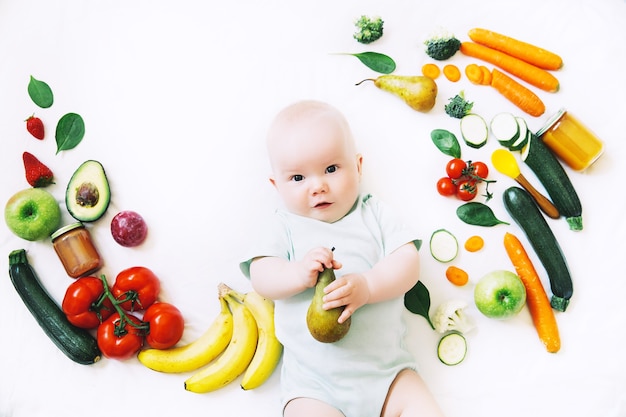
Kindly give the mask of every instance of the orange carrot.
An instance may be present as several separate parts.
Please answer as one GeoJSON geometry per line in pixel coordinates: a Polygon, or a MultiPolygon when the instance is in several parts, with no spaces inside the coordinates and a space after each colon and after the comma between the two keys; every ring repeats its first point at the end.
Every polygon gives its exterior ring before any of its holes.
{"type": "Polygon", "coordinates": [[[492,31],[481,28],[473,28],[467,33],[472,41],[508,54],[545,70],[557,70],[561,68],[563,64],[562,58],[558,55],[545,49],[536,46],[492,31]]]}
{"type": "Polygon", "coordinates": [[[485,85],[491,85],[492,76],[491,72],[486,66],[482,65],[480,65],[480,69],[482,70],[483,74],[482,84],[485,85]]]}
{"type": "Polygon", "coordinates": [[[547,295],[539,277],[529,257],[522,244],[516,236],[507,232],[504,236],[504,245],[507,253],[514,266],[517,273],[526,289],[527,295],[527,305],[534,325],[540,339],[545,346],[548,352],[555,353],[559,351],[561,343],[558,327],[555,315],[547,295]]]}
{"type": "Polygon", "coordinates": [[[470,252],[476,252],[483,248],[484,244],[484,241],[482,237],[475,235],[468,238],[465,243],[464,246],[465,249],[470,252]]]}
{"type": "Polygon", "coordinates": [[[494,68],[492,71],[492,78],[491,85],[505,97],[519,108],[528,114],[537,117],[541,115],[545,112],[545,105],[541,99],[533,92],[502,72],[494,68]]]}
{"type": "Polygon", "coordinates": [[[478,64],[474,63],[470,63],[472,64],[468,64],[465,68],[465,73],[467,77],[472,83],[477,84],[479,85],[483,83],[483,79],[484,75],[482,70],[481,69],[478,64]]]}
{"type": "Polygon", "coordinates": [[[465,55],[488,62],[536,87],[549,92],[556,92],[559,88],[559,82],[557,78],[549,72],[535,66],[519,59],[494,49],[472,42],[462,42],[460,50],[465,55]]]}
{"type": "Polygon", "coordinates": [[[433,63],[427,63],[422,66],[422,74],[425,76],[434,80],[438,78],[441,72],[439,66],[433,63]]]}
{"type": "Polygon", "coordinates": [[[463,286],[467,284],[469,280],[469,276],[467,272],[462,269],[455,266],[449,266],[446,270],[445,274],[448,281],[457,286],[463,286]]]}
{"type": "Polygon", "coordinates": [[[448,64],[443,67],[443,72],[446,77],[449,81],[455,82],[459,81],[461,77],[461,73],[457,66],[456,66],[452,64],[448,64]]]}

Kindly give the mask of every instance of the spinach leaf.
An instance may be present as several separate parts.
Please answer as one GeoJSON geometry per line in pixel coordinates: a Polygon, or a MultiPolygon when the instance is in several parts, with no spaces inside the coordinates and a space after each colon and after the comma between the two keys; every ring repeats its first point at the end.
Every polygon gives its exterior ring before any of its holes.
{"type": "Polygon", "coordinates": [[[508,223],[498,219],[490,207],[480,202],[468,202],[458,207],[456,211],[458,217],[467,224],[490,227],[500,224],[510,225],[508,223]]]}
{"type": "Polygon", "coordinates": [[[363,52],[361,53],[339,53],[339,55],[348,55],[353,56],[357,58],[365,65],[369,68],[379,73],[385,74],[389,74],[393,72],[396,68],[396,64],[394,60],[390,57],[384,54],[379,53],[375,52],[363,52]]]}
{"type": "Polygon", "coordinates": [[[435,329],[429,315],[430,305],[431,304],[429,291],[421,281],[418,281],[413,288],[412,288],[404,295],[404,305],[412,313],[420,315],[426,319],[433,330],[435,329]]]}
{"type": "Polygon", "coordinates": [[[42,108],[48,108],[52,106],[54,99],[52,91],[48,84],[42,81],[35,79],[31,74],[30,79],[28,86],[28,93],[33,102],[38,106],[42,108]]]}
{"type": "Polygon", "coordinates": [[[57,124],[56,131],[57,155],[60,151],[72,149],[78,145],[82,140],[84,136],[85,130],[84,122],[81,116],[75,113],[68,113],[61,117],[61,118],[57,124]]]}
{"type": "Polygon", "coordinates": [[[461,150],[460,145],[457,138],[453,133],[443,129],[436,129],[431,132],[431,138],[433,142],[441,152],[445,154],[454,158],[461,158],[461,150]]]}

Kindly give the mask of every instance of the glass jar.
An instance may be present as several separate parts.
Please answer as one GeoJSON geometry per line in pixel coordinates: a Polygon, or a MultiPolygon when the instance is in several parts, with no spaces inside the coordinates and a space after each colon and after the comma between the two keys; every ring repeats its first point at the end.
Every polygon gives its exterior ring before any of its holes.
{"type": "Polygon", "coordinates": [[[51,235],[53,246],[67,273],[70,277],[75,278],[87,275],[96,271],[101,267],[103,263],[101,258],[93,243],[89,232],[82,223],[78,222],[60,228],[51,235]]]}
{"type": "Polygon", "coordinates": [[[603,142],[574,116],[564,109],[560,109],[537,133],[548,147],[564,162],[570,167],[577,171],[582,171],[587,168],[601,156],[604,150],[603,142]]]}

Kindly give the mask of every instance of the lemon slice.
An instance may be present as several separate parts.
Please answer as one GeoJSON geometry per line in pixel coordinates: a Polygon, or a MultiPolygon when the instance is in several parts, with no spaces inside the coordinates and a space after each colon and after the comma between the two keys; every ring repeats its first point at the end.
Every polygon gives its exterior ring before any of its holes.
{"type": "Polygon", "coordinates": [[[458,242],[456,238],[452,233],[445,229],[439,229],[434,231],[430,239],[430,250],[431,254],[437,261],[445,263],[454,260],[458,253],[458,242]]]}

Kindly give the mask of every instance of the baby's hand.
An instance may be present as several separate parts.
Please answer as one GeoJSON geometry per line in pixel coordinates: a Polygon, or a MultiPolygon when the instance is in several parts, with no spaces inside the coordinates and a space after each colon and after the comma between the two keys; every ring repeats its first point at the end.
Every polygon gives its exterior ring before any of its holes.
{"type": "Polygon", "coordinates": [[[318,275],[326,268],[330,268],[337,269],[341,268],[341,264],[333,259],[333,253],[331,249],[323,247],[311,249],[298,264],[300,273],[298,275],[306,288],[311,288],[317,283],[318,275]]]}
{"type": "Polygon", "coordinates": [[[367,303],[370,297],[370,290],[366,279],[362,274],[353,273],[343,275],[324,288],[326,294],[323,299],[323,308],[327,310],[338,307],[345,306],[343,311],[338,320],[339,323],[343,323],[346,320],[359,308],[367,303]]]}

